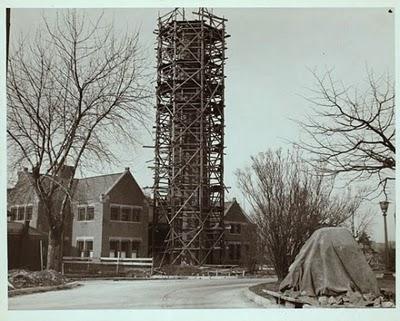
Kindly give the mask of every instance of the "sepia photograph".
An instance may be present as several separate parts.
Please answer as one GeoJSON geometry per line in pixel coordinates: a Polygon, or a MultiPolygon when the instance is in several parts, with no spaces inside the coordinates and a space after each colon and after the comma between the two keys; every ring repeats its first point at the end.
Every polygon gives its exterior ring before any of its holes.
{"type": "Polygon", "coordinates": [[[136,7],[135,1],[125,6],[40,6],[3,6],[4,54],[4,104],[1,113],[3,143],[1,184],[5,199],[1,201],[4,274],[4,315],[7,320],[20,320],[23,312],[47,316],[62,310],[61,316],[80,310],[79,320],[110,312],[148,313],[136,318],[174,320],[174,313],[192,313],[200,321],[202,310],[210,317],[234,320],[257,313],[259,320],[300,309],[338,312],[363,313],[393,321],[396,312],[396,131],[395,102],[396,56],[395,19],[398,9],[392,1],[368,7],[368,0],[353,6],[255,6],[238,7],[228,2],[214,6],[194,2],[191,6],[172,1],[136,7]]]}

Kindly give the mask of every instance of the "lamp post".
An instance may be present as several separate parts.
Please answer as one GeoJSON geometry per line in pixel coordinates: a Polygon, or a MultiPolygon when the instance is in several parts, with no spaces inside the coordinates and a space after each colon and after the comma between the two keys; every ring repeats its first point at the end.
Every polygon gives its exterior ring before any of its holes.
{"type": "Polygon", "coordinates": [[[384,277],[391,276],[393,275],[389,272],[389,255],[388,242],[387,223],[386,217],[389,204],[389,202],[385,200],[386,201],[382,201],[379,203],[383,215],[384,221],[384,227],[385,247],[385,268],[384,277]]]}

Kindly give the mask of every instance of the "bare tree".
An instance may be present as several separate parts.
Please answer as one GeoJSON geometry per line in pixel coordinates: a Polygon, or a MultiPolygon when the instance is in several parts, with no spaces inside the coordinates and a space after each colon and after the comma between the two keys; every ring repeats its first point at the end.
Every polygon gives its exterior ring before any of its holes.
{"type": "Polygon", "coordinates": [[[296,151],[285,154],[280,150],[276,151],[269,150],[251,158],[251,166],[236,172],[239,187],[252,208],[253,218],[258,227],[258,231],[267,251],[264,255],[268,255],[274,266],[277,275],[280,280],[286,276],[289,267],[303,244],[315,230],[321,227],[336,226],[343,224],[358,210],[362,201],[362,197],[356,197],[350,193],[343,193],[339,196],[333,195],[334,185],[333,179],[316,173],[302,159],[300,153],[296,151]]]}
{"type": "Polygon", "coordinates": [[[335,175],[339,173],[348,173],[352,179],[368,179],[372,176],[378,176],[380,184],[386,195],[386,185],[388,180],[394,179],[395,162],[395,101],[394,86],[389,76],[376,78],[372,72],[368,71],[367,89],[363,92],[334,80],[331,70],[322,75],[312,72],[316,82],[316,88],[311,90],[311,96],[305,98],[314,105],[313,111],[305,120],[298,122],[308,135],[302,142],[297,144],[312,154],[315,164],[323,164],[324,174],[335,175]]]}
{"type": "Polygon", "coordinates": [[[74,10],[67,10],[57,15],[56,23],[51,24],[45,20],[44,29],[39,31],[40,35],[31,41],[25,39],[10,55],[7,83],[7,129],[10,160],[16,167],[29,166],[32,170],[29,179],[41,202],[49,224],[48,269],[60,269],[62,237],[69,205],[73,196],[74,176],[78,167],[99,162],[112,162],[117,160],[113,152],[113,145],[122,142],[128,146],[136,141],[136,127],[145,125],[146,121],[148,92],[145,85],[146,76],[142,67],[144,63],[138,44],[138,34],[121,34],[115,38],[112,25],[104,25],[101,14],[95,21],[84,15],[80,15],[74,10]],[[69,175],[65,175],[65,165],[70,165],[69,175]]]}

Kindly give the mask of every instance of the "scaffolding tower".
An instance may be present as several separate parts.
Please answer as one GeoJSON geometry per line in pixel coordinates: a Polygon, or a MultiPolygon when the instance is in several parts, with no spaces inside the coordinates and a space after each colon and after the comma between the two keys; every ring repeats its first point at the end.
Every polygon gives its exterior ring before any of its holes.
{"type": "Polygon", "coordinates": [[[187,19],[184,9],[177,9],[158,19],[157,40],[157,64],[155,161],[153,219],[153,233],[156,233],[158,225],[163,224],[168,227],[165,238],[157,245],[153,234],[153,255],[158,256],[161,264],[185,264],[196,265],[220,263],[223,253],[224,177],[224,84],[225,40],[228,36],[225,32],[226,19],[215,16],[206,9],[201,8],[187,19]]]}

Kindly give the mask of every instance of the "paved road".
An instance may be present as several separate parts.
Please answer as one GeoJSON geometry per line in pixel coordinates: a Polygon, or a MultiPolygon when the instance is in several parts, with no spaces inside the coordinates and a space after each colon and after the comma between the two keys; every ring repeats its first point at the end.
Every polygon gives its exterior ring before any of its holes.
{"type": "Polygon", "coordinates": [[[244,292],[249,286],[265,282],[273,281],[275,279],[191,279],[189,280],[160,280],[138,281],[110,281],[100,280],[80,282],[84,285],[74,289],[18,296],[9,298],[9,310],[31,309],[102,309],[179,308],[256,308],[260,307],[245,296],[244,292]]]}

